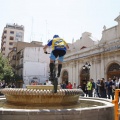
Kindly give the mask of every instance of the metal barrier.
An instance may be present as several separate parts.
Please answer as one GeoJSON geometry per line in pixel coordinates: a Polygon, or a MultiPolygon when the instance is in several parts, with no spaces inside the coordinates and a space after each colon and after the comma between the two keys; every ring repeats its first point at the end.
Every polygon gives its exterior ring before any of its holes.
{"type": "Polygon", "coordinates": [[[116,89],[115,92],[115,97],[113,101],[112,99],[112,103],[116,106],[114,106],[114,112],[115,120],[119,120],[119,113],[120,115],[119,109],[120,111],[118,103],[119,101],[119,95],[120,89],[116,89]]]}

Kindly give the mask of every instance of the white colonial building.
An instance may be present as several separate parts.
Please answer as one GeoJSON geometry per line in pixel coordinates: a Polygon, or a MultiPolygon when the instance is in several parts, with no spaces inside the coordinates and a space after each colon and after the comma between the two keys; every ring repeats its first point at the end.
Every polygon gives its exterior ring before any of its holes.
{"type": "Polygon", "coordinates": [[[92,38],[91,33],[86,32],[82,34],[82,37],[78,40],[70,45],[70,49],[65,56],[63,64],[63,66],[60,78],[60,82],[64,81],[63,80],[67,82],[70,81],[73,83],[75,83],[78,85],[80,84],[81,86],[91,78],[95,81],[97,81],[97,79],[105,78],[106,80],[110,77],[113,78],[114,76],[119,77],[120,77],[120,16],[118,16],[115,20],[118,24],[112,27],[107,29],[106,26],[103,27],[102,36],[101,40],[96,42],[95,42],[93,36],[92,38]],[[83,67],[86,63],[91,64],[90,69],[83,69],[83,67]]]}
{"type": "Polygon", "coordinates": [[[45,81],[48,80],[49,74],[49,54],[45,54],[43,50],[43,47],[27,47],[25,48],[21,51],[24,57],[23,58],[22,60],[21,58],[21,63],[19,63],[23,65],[22,72],[21,70],[22,74],[24,83],[24,85],[26,85],[30,84],[32,80],[37,81],[39,83],[45,84],[43,83],[47,82],[45,81]]]}

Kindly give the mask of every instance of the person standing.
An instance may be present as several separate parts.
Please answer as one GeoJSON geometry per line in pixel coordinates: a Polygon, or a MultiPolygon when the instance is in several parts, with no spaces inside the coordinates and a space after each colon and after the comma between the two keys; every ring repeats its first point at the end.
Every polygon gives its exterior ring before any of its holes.
{"type": "Polygon", "coordinates": [[[95,97],[95,83],[93,79],[91,79],[92,85],[92,97],[95,97]]]}
{"type": "Polygon", "coordinates": [[[101,98],[106,98],[106,92],[104,79],[102,78],[100,82],[100,90],[101,98]]]}
{"type": "Polygon", "coordinates": [[[62,84],[61,83],[61,88],[64,89],[66,89],[66,84],[64,80],[62,84]]]}
{"type": "Polygon", "coordinates": [[[3,80],[1,86],[1,88],[5,88],[6,86],[5,80],[3,80]]]}
{"type": "Polygon", "coordinates": [[[102,96],[100,94],[100,80],[98,79],[96,83],[96,89],[97,97],[98,97],[102,96]]]}
{"type": "Polygon", "coordinates": [[[118,77],[116,77],[115,84],[115,89],[119,89],[120,87],[120,82],[118,77]]]}
{"type": "MultiPolygon", "coordinates": [[[[116,77],[115,84],[115,89],[120,89],[120,81],[118,77],[116,77]]],[[[119,93],[119,98],[120,96],[120,91],[119,93]]],[[[118,100],[119,102],[119,99],[118,100]]]]}
{"type": "Polygon", "coordinates": [[[90,97],[92,97],[92,80],[90,79],[87,84],[87,89],[89,98],[90,97]]]}
{"type": "Polygon", "coordinates": [[[47,80],[46,81],[46,85],[51,85],[51,81],[47,80]]]}
{"type": "Polygon", "coordinates": [[[72,89],[72,85],[70,81],[69,81],[67,86],[65,87],[68,89],[72,89]]]}
{"type": "Polygon", "coordinates": [[[16,88],[16,86],[13,82],[12,84],[12,88],[16,88]]]}
{"type": "Polygon", "coordinates": [[[107,82],[104,77],[103,79],[102,77],[102,79],[104,83],[104,98],[107,98],[107,82]]]}
{"type": "Polygon", "coordinates": [[[114,101],[113,89],[112,90],[113,83],[111,77],[110,79],[109,77],[107,86],[108,90],[108,99],[110,99],[112,95],[112,101],[113,99],[114,101]]]}

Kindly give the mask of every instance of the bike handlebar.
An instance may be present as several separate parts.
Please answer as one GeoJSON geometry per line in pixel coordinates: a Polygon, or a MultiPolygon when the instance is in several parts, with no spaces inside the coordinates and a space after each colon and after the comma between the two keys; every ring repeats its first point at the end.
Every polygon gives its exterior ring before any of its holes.
{"type": "Polygon", "coordinates": [[[46,51],[46,52],[43,53],[47,54],[51,54],[49,53],[46,51]]]}

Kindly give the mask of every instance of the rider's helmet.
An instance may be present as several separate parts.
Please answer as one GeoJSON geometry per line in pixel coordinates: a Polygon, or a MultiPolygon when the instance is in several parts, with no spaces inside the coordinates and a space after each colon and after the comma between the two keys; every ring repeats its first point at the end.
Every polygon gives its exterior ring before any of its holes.
{"type": "Polygon", "coordinates": [[[59,35],[54,35],[53,38],[55,38],[59,37],[59,35]]]}

